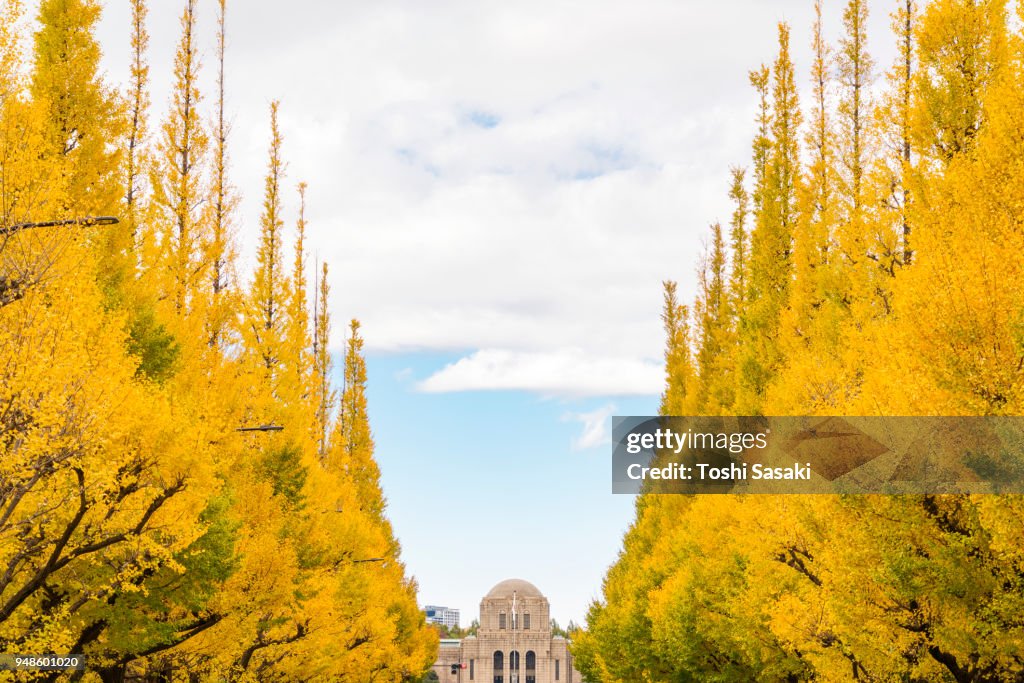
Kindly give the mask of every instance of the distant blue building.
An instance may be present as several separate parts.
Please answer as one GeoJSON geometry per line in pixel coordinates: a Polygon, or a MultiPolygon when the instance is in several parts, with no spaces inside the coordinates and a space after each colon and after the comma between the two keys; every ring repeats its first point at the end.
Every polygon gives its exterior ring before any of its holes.
{"type": "Polygon", "coordinates": [[[439,624],[449,628],[458,627],[460,622],[460,614],[458,609],[453,609],[443,606],[427,605],[423,608],[426,614],[426,622],[431,623],[439,624]]]}

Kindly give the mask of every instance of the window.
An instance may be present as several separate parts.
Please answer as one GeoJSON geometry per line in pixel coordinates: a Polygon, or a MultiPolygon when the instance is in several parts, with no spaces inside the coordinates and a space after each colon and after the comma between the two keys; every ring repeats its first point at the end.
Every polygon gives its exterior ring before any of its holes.
{"type": "Polygon", "coordinates": [[[528,631],[531,627],[530,616],[530,612],[524,612],[523,617],[523,629],[528,631]]]}
{"type": "Polygon", "coordinates": [[[475,660],[470,658],[469,663],[469,680],[474,680],[474,668],[475,660]]]}
{"type": "Polygon", "coordinates": [[[520,657],[518,651],[513,650],[509,654],[509,683],[519,683],[519,673],[520,657]]]}
{"type": "Polygon", "coordinates": [[[536,656],[533,651],[529,651],[526,653],[525,664],[525,679],[526,683],[536,683],[536,656]]]}
{"type": "Polygon", "coordinates": [[[504,658],[502,651],[495,651],[493,658],[493,679],[494,683],[503,683],[504,658]]]}
{"type": "Polygon", "coordinates": [[[554,677],[556,681],[560,679],[560,660],[556,659],[554,662],[554,677]]]}
{"type": "Polygon", "coordinates": [[[501,631],[507,628],[507,618],[505,612],[499,612],[499,623],[498,627],[501,631]]]}

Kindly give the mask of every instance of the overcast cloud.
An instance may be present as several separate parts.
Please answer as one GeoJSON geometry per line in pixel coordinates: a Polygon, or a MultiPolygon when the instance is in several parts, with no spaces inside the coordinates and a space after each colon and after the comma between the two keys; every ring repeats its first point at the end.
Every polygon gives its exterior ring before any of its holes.
{"type": "MultiPolygon", "coordinates": [[[[234,0],[229,11],[229,109],[233,118],[233,176],[243,192],[241,247],[251,263],[267,141],[267,104],[280,97],[290,186],[308,181],[311,251],[330,262],[337,343],[346,318],[359,316],[371,351],[457,350],[466,357],[417,384],[423,391],[510,388],[583,395],[658,392],[660,281],[681,279],[685,293],[692,292],[693,270],[708,223],[728,217],[728,166],[747,163],[754,108],[746,71],[775,56],[775,21],[797,16],[793,40],[801,81],[806,81],[811,1],[541,1],[353,2],[234,0]]],[[[159,117],[166,106],[180,2],[151,2],[154,113],[159,117]]],[[[127,78],[128,3],[109,2],[101,31],[108,77],[119,83],[127,78]]],[[[207,80],[213,79],[213,1],[201,2],[207,80]]],[[[887,18],[878,10],[872,21],[880,64],[888,63],[887,18]]],[[[829,32],[838,31],[839,3],[830,3],[829,32]]]]}

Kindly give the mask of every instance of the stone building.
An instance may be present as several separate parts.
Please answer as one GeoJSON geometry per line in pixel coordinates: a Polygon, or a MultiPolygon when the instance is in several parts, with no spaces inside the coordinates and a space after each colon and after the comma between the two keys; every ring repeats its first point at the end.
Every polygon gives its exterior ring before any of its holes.
{"type": "Polygon", "coordinates": [[[550,623],[550,609],[548,601],[536,587],[524,580],[510,578],[495,585],[481,601],[478,633],[460,640],[442,640],[438,660],[433,669],[441,683],[582,683],[581,675],[574,669],[566,638],[552,634],[550,623]],[[461,666],[452,673],[453,663],[461,666]]]}

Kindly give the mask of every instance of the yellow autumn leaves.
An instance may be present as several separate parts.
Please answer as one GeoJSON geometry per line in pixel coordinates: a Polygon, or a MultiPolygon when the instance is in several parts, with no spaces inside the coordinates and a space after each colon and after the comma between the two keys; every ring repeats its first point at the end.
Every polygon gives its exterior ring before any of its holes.
{"type": "MultiPolygon", "coordinates": [[[[665,286],[666,374],[663,414],[1014,415],[1024,411],[1024,175],[1024,43],[1018,6],[998,0],[875,1],[870,10],[891,12],[897,58],[882,77],[867,50],[867,1],[849,0],[842,7],[843,36],[832,49],[822,40],[822,13],[836,8],[816,3],[810,102],[796,103],[787,26],[779,27],[779,53],[772,66],[751,73],[759,104],[751,167],[734,170],[731,197],[736,207],[727,231],[715,224],[692,307],[680,303],[674,283],[665,286]]],[[[937,681],[1018,680],[1024,673],[1024,543],[1021,496],[640,497],[636,519],[574,646],[580,670],[592,681],[886,680],[937,681]]]]}
{"type": "MultiPolygon", "coordinates": [[[[37,18],[23,17],[18,0],[3,0],[0,11],[0,226],[110,214],[121,218],[116,226],[26,228],[0,234],[0,645],[5,651],[84,653],[89,665],[83,680],[206,680],[265,681],[414,680],[430,667],[437,636],[425,626],[384,510],[365,397],[366,374],[358,322],[346,332],[345,385],[340,395],[331,387],[327,266],[317,273],[315,306],[309,303],[304,209],[291,230],[281,206],[291,187],[284,173],[284,138],[273,107],[257,269],[251,286],[238,276],[234,252],[236,190],[230,184],[224,113],[225,3],[220,1],[217,40],[218,91],[210,98],[200,91],[198,51],[206,38],[196,21],[196,0],[183,0],[171,109],[150,126],[145,2],[134,0],[132,81],[121,91],[100,78],[94,29],[100,6],[92,0],[43,0],[37,18]],[[239,426],[283,425],[281,432],[237,432],[239,426]],[[24,37],[31,37],[29,54],[19,50],[24,37]]],[[[32,675],[0,673],[0,680],[30,679],[32,675]]]]}

